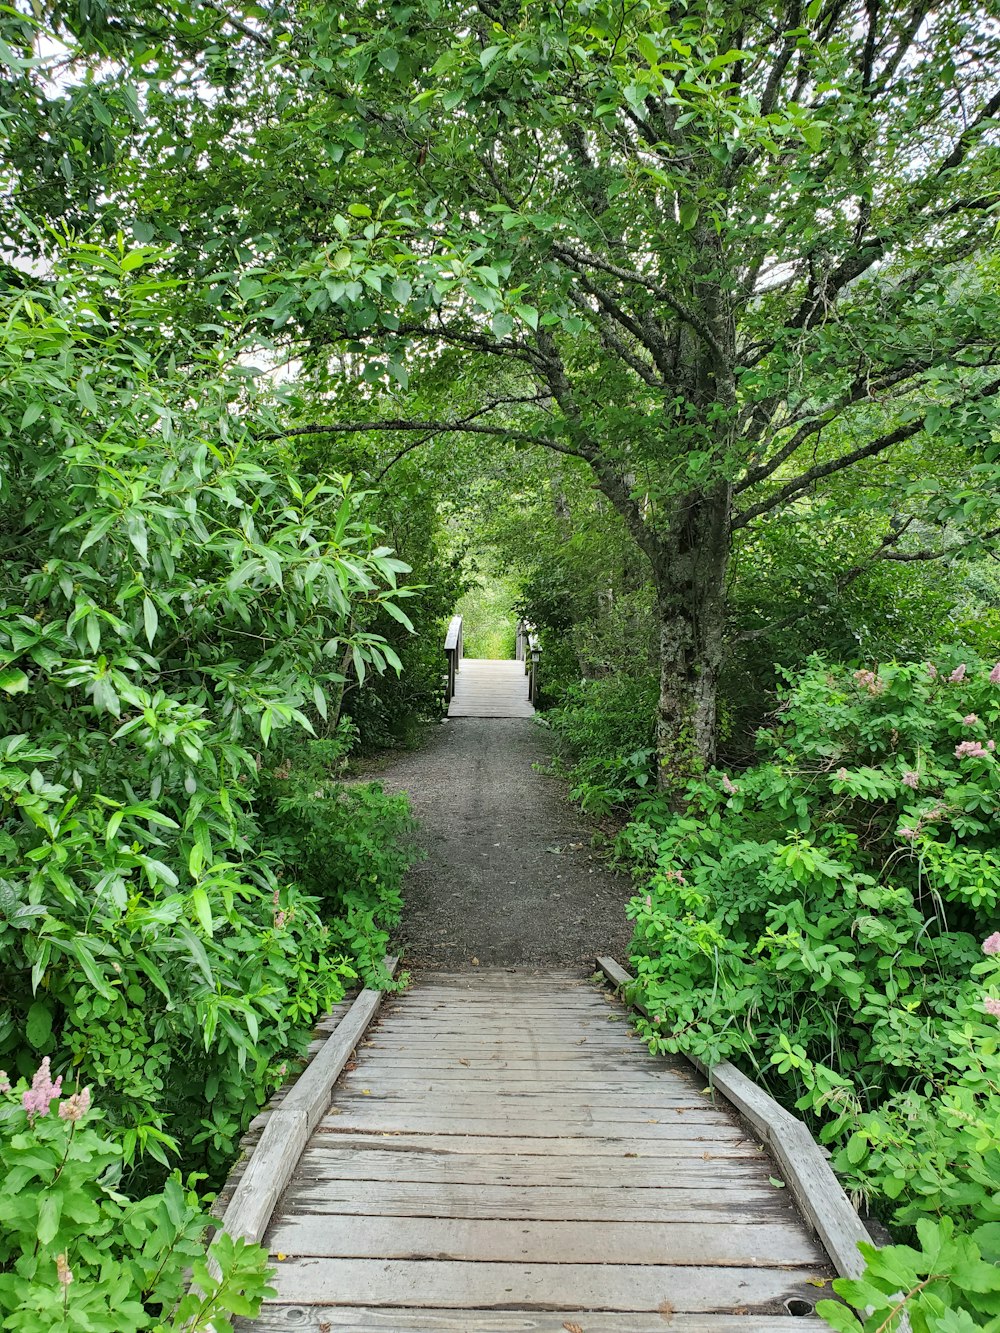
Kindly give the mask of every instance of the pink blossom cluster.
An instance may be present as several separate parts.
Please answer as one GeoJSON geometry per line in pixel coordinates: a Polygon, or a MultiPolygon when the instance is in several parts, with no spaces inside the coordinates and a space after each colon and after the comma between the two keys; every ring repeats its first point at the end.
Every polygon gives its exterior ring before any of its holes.
{"type": "Polygon", "coordinates": [[[6,1071],[1,1069],[0,1070],[0,1094],[7,1094],[13,1089],[6,1071]]]}
{"type": "Polygon", "coordinates": [[[904,826],[899,828],[898,832],[898,836],[908,841],[914,841],[918,835],[918,830],[910,826],[904,826]]]}
{"type": "Polygon", "coordinates": [[[685,877],[681,871],[671,869],[664,872],[664,878],[669,882],[674,882],[683,886],[687,884],[685,877]]]}
{"type": "Polygon", "coordinates": [[[57,1269],[57,1277],[59,1284],[65,1288],[69,1286],[73,1281],[73,1275],[68,1263],[67,1255],[61,1252],[57,1257],[56,1261],[57,1269]]]}
{"type": "Polygon", "coordinates": [[[724,791],[729,795],[733,795],[738,793],[739,789],[738,785],[732,782],[728,775],[724,774],[722,778],[722,786],[724,791]]]}
{"type": "MultiPolygon", "coordinates": [[[[1000,931],[996,931],[982,942],[982,952],[990,957],[1000,955],[1000,931]]],[[[993,1017],[1000,1019],[1000,1001],[991,997],[983,996],[983,1004],[986,1012],[993,1017]]]]}
{"type": "Polygon", "coordinates": [[[962,720],[964,726],[971,726],[977,724],[979,719],[975,713],[968,713],[962,720]]]}
{"type": "Polygon", "coordinates": [[[995,742],[988,742],[986,747],[978,740],[968,740],[958,744],[955,749],[955,757],[959,759],[970,757],[980,758],[987,757],[991,750],[995,750],[995,742]]]}
{"type": "Polygon", "coordinates": [[[869,694],[874,695],[881,694],[885,688],[885,683],[879,679],[876,673],[862,668],[854,673],[854,679],[858,685],[866,689],[869,694]]]}
{"type": "Polygon", "coordinates": [[[274,917],[274,929],[283,929],[286,923],[286,912],[283,910],[279,910],[274,917]]]}
{"type": "Polygon", "coordinates": [[[61,1102],[58,1111],[59,1117],[65,1121],[74,1123],[80,1121],[90,1109],[91,1097],[89,1086],[85,1088],[61,1102]]]}
{"type": "Polygon", "coordinates": [[[961,663],[951,674],[948,678],[949,683],[959,683],[963,681],[967,673],[967,664],[961,663]]]}
{"type": "Polygon", "coordinates": [[[1000,661],[996,664],[990,673],[988,678],[990,683],[1000,685],[1000,661]]]}
{"type": "Polygon", "coordinates": [[[914,790],[918,789],[919,783],[919,775],[916,771],[908,770],[903,773],[902,779],[902,784],[914,790]]]}
{"type": "Polygon", "coordinates": [[[52,1101],[61,1095],[62,1075],[52,1082],[49,1056],[45,1056],[34,1076],[31,1089],[26,1090],[22,1096],[22,1104],[32,1123],[37,1114],[47,1115],[52,1101]]]}
{"type": "Polygon", "coordinates": [[[928,675],[931,680],[937,679],[938,674],[938,670],[936,666],[933,662],[927,662],[926,665],[928,675]]]}
{"type": "Polygon", "coordinates": [[[840,767],[836,774],[836,778],[838,781],[845,782],[849,780],[849,774],[845,767],[840,767]]]}

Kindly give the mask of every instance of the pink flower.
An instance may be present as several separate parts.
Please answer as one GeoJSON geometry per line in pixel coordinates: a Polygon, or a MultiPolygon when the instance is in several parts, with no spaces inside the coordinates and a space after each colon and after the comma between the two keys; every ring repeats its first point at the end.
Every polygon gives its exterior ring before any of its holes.
{"type": "Polygon", "coordinates": [[[33,1121],[37,1114],[48,1114],[51,1101],[61,1096],[62,1075],[52,1082],[49,1057],[45,1057],[34,1076],[31,1089],[24,1092],[22,1096],[22,1106],[28,1113],[29,1121],[33,1121]]]}
{"type": "Polygon", "coordinates": [[[963,662],[954,670],[948,678],[949,683],[960,683],[964,678],[967,672],[967,665],[963,662]]]}
{"type": "Polygon", "coordinates": [[[917,831],[914,827],[904,826],[899,828],[898,832],[898,836],[908,841],[916,840],[917,835],[917,831]]]}
{"type": "Polygon", "coordinates": [[[730,795],[733,795],[737,793],[739,789],[737,785],[732,782],[728,775],[724,774],[722,778],[722,786],[725,792],[730,795]]]}
{"type": "Polygon", "coordinates": [[[937,678],[938,672],[936,665],[932,662],[928,662],[926,665],[928,676],[933,680],[937,678]]]}
{"type": "Polygon", "coordinates": [[[978,721],[978,717],[975,713],[971,713],[962,718],[963,725],[970,726],[975,725],[978,721]]]}
{"type": "Polygon", "coordinates": [[[836,774],[836,779],[841,782],[845,782],[849,780],[848,772],[845,767],[841,767],[836,774]]]}
{"type": "Polygon", "coordinates": [[[686,885],[686,880],[682,872],[670,869],[666,871],[664,877],[668,882],[674,882],[680,885],[686,885]]]}
{"type": "Polygon", "coordinates": [[[284,910],[280,910],[275,914],[274,921],[274,927],[277,929],[283,929],[286,923],[286,913],[284,910]]]}
{"type": "Polygon", "coordinates": [[[4,1094],[8,1093],[12,1090],[12,1086],[5,1070],[0,1069],[0,1094],[4,1094]]]}
{"type": "Polygon", "coordinates": [[[971,740],[962,742],[956,746],[955,751],[956,758],[975,757],[987,757],[988,752],[978,740],[971,740]]]}
{"type": "Polygon", "coordinates": [[[988,751],[993,752],[996,750],[996,743],[993,739],[989,739],[986,743],[986,747],[988,751]]]}
{"type": "Polygon", "coordinates": [[[65,1121],[74,1122],[80,1121],[89,1110],[91,1103],[90,1087],[86,1087],[61,1103],[58,1109],[58,1116],[65,1121]]]}
{"type": "Polygon", "coordinates": [[[983,953],[989,955],[995,955],[1000,954],[1000,931],[997,931],[983,941],[982,948],[983,953]]]}
{"type": "Polygon", "coordinates": [[[987,1013],[995,1017],[1000,1018],[1000,1000],[994,999],[990,997],[985,997],[983,1001],[984,1007],[987,1013]]]}
{"type": "Polygon", "coordinates": [[[909,770],[904,772],[902,779],[903,785],[915,790],[919,785],[919,774],[915,771],[909,770]]]}
{"type": "Polygon", "coordinates": [[[56,1258],[58,1282],[64,1287],[68,1287],[73,1282],[73,1275],[68,1263],[67,1257],[65,1253],[60,1253],[56,1258]]]}
{"type": "Polygon", "coordinates": [[[991,671],[988,678],[991,683],[1000,685],[1000,662],[998,662],[991,671]]]}
{"type": "Polygon", "coordinates": [[[647,894],[645,898],[645,906],[647,910],[650,910],[652,906],[652,902],[651,895],[647,894]]]}

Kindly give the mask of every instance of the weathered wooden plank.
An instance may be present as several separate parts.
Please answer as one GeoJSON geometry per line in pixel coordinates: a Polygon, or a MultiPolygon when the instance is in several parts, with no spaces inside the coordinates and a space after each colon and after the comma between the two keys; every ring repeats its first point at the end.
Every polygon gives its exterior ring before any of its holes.
{"type": "Polygon", "coordinates": [[[826,1256],[799,1225],[776,1221],[745,1226],[702,1224],[587,1221],[555,1222],[428,1218],[313,1216],[288,1216],[271,1225],[266,1239],[272,1253],[282,1253],[290,1257],[427,1258],[468,1261],[571,1263],[776,1266],[809,1265],[822,1267],[826,1256]]]}
{"type": "Polygon", "coordinates": [[[607,1188],[667,1187],[671,1188],[708,1187],[726,1189],[741,1188],[744,1181],[765,1185],[772,1168],[758,1153],[749,1152],[742,1158],[702,1160],[661,1160],[571,1158],[560,1161],[538,1156],[522,1158],[508,1154],[485,1155],[396,1153],[389,1151],[345,1148],[325,1140],[307,1147],[301,1157],[301,1175],[311,1179],[426,1181],[434,1183],[473,1183],[587,1187],[597,1178],[607,1188]]]}
{"type": "MultiPolygon", "coordinates": [[[[624,1095],[598,1100],[581,1096],[570,1103],[537,1094],[486,1089],[480,1095],[465,1089],[448,1092],[448,1112],[451,1117],[468,1115],[473,1118],[497,1114],[516,1115],[523,1113],[537,1118],[546,1114],[556,1115],[565,1126],[602,1120],[618,1125],[656,1120],[667,1114],[702,1109],[696,1097],[661,1096],[641,1103],[624,1095]]],[[[411,1088],[402,1090],[397,1094],[372,1092],[370,1096],[339,1089],[330,1113],[355,1111],[364,1106],[394,1109],[397,1117],[405,1116],[409,1110],[419,1113],[427,1111],[431,1105],[430,1095],[411,1088]]]]}
{"type": "MultiPolygon", "coordinates": [[[[355,1093],[365,1088],[374,1093],[376,1085],[382,1093],[413,1090],[422,1094],[437,1090],[446,1096],[474,1077],[479,1090],[503,1089],[512,1094],[527,1095],[547,1095],[552,1102],[568,1096],[585,1102],[591,1097],[603,1098],[622,1095],[632,1098],[678,1097],[677,1085],[654,1080],[612,1080],[612,1075],[573,1078],[569,1073],[546,1080],[544,1070],[511,1071],[494,1066],[470,1075],[469,1067],[457,1063],[421,1077],[415,1071],[411,1077],[399,1070],[373,1072],[366,1064],[342,1076],[338,1088],[355,1093]]],[[[693,1089],[697,1095],[702,1095],[700,1089],[693,1089]]]]}
{"type": "MultiPolygon", "coordinates": [[[[363,990],[334,1032],[270,1117],[224,1213],[220,1227],[233,1237],[257,1241],[262,1235],[277,1201],[288,1182],[311,1131],[321,1118],[328,1104],[330,1089],[378,1007],[382,996],[379,992],[363,990]]],[[[398,959],[388,957],[384,963],[391,976],[395,970],[398,959]]]]}
{"type": "Polygon", "coordinates": [[[310,1258],[279,1264],[273,1282],[279,1302],[328,1303],[333,1292],[344,1305],[427,1306],[444,1308],[511,1307],[567,1309],[579,1306],[618,1311],[655,1312],[666,1302],[677,1312],[731,1312],[736,1308],[768,1310],[792,1297],[815,1298],[815,1289],[805,1285],[811,1269],[683,1267],[644,1265],[574,1265],[475,1263],[425,1261],[310,1258]]]}
{"type": "Polygon", "coordinates": [[[373,1148],[403,1153],[409,1151],[447,1155],[469,1153],[510,1153],[522,1158],[536,1156],[547,1159],[572,1156],[657,1158],[737,1156],[750,1152],[760,1155],[761,1150],[756,1140],[725,1119],[718,1124],[689,1126],[685,1123],[664,1125],[659,1139],[633,1139],[627,1136],[575,1138],[536,1138],[516,1136],[495,1137],[461,1133],[442,1135],[396,1132],[370,1133],[351,1131],[339,1134],[326,1125],[315,1131],[311,1142],[317,1146],[330,1141],[333,1146],[350,1146],[358,1149],[373,1148]]]}
{"type": "MultiPolygon", "coordinates": [[[[351,1333],[565,1333],[567,1325],[577,1325],[587,1333],[677,1333],[791,1333],[786,1314],[771,1315],[675,1314],[619,1314],[578,1309],[553,1313],[522,1311],[513,1312],[465,1310],[457,1314],[452,1310],[383,1310],[319,1306],[277,1305],[267,1307],[259,1320],[250,1325],[240,1322],[236,1327],[244,1333],[251,1328],[257,1333],[333,1333],[337,1330],[347,1330],[351,1333]]],[[[828,1325],[819,1319],[807,1317],[796,1320],[794,1333],[828,1333],[828,1325]]]]}
{"type": "Polygon", "coordinates": [[[748,1224],[786,1219],[796,1214],[786,1195],[772,1187],[742,1183],[738,1192],[719,1187],[630,1190],[626,1191],[592,1184],[588,1187],[476,1185],[417,1182],[312,1180],[297,1174],[289,1186],[284,1207],[287,1216],[307,1213],[393,1216],[557,1220],[569,1221],[600,1217],[609,1222],[628,1221],[748,1224]]]}
{"type": "MultiPolygon", "coordinates": [[[[529,1119],[524,1113],[511,1109],[510,1114],[476,1117],[448,1114],[446,1109],[427,1108],[420,1112],[408,1111],[405,1116],[390,1108],[375,1104],[329,1114],[322,1123],[322,1128],[342,1132],[346,1130],[448,1133],[473,1133],[485,1135],[528,1135],[543,1139],[595,1135],[604,1139],[618,1122],[614,1119],[577,1119],[570,1123],[557,1114],[544,1118],[529,1119]]],[[[708,1107],[695,1110],[677,1109],[675,1125],[683,1122],[685,1132],[698,1125],[726,1123],[725,1113],[708,1107]]],[[[631,1138],[658,1138],[662,1131],[670,1135],[672,1116],[668,1111],[666,1117],[629,1123],[626,1135],[631,1138]]]]}
{"type": "MultiPolygon", "coordinates": [[[[774,1153],[783,1177],[793,1193],[799,1206],[819,1235],[840,1275],[854,1277],[863,1272],[865,1264],[858,1249],[859,1243],[871,1244],[871,1239],[827,1161],[804,1124],[788,1112],[728,1061],[717,1064],[709,1072],[701,1061],[691,1060],[702,1072],[709,1073],[713,1083],[746,1117],[774,1153]]],[[[626,987],[635,980],[611,958],[598,958],[598,964],[616,985],[626,987]]]]}

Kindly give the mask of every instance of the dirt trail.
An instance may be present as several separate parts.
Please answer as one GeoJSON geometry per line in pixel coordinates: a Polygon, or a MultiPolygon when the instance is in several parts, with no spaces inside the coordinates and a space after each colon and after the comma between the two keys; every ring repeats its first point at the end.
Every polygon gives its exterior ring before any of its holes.
{"type": "Polygon", "coordinates": [[[405,915],[396,939],[408,964],[427,967],[502,966],[526,967],[591,962],[598,952],[624,959],[631,929],[623,911],[631,891],[626,877],[611,873],[590,846],[592,831],[567,802],[561,784],[533,770],[532,764],[549,760],[549,739],[531,720],[461,718],[430,728],[421,749],[395,758],[379,776],[389,790],[407,790],[420,825],[417,837],[428,854],[407,876],[405,915]]]}

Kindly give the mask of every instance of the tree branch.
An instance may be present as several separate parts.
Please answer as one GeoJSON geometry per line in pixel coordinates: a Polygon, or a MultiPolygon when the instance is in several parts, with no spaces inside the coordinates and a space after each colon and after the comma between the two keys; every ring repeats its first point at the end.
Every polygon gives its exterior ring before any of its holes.
{"type": "MultiPolygon", "coordinates": [[[[925,418],[921,417],[858,448],[826,463],[817,465],[786,484],[768,498],[734,516],[732,526],[734,531],[746,526],[755,519],[778,508],[787,501],[794,499],[807,490],[816,482],[844,470],[865,459],[878,456],[895,445],[918,434],[924,429],[925,418]]],[[[973,395],[969,401],[980,401],[1000,394],[1000,380],[995,380],[981,392],[973,395]]]]}

